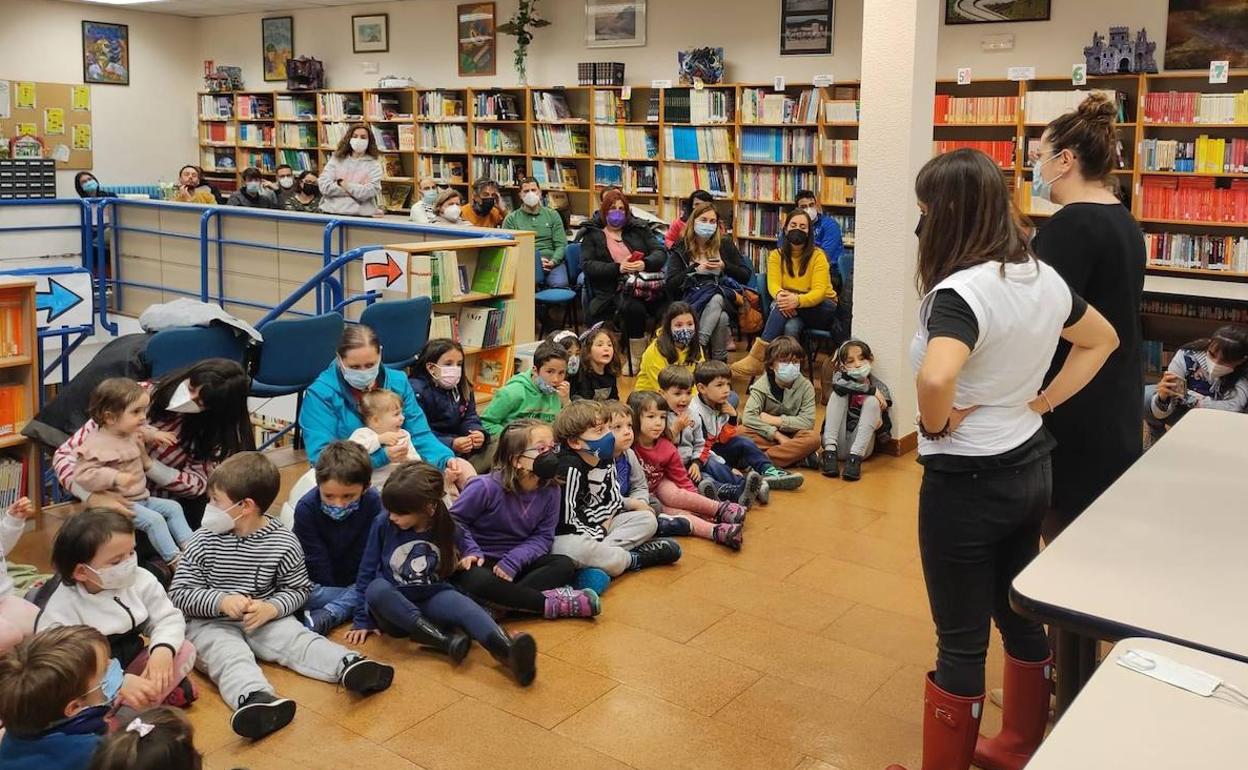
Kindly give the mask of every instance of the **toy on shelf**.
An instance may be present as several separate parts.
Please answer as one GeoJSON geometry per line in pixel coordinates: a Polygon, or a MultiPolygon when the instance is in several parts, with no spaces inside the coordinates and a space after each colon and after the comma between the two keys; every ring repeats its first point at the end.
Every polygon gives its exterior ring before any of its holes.
{"type": "Polygon", "coordinates": [[[684,85],[692,85],[699,81],[705,84],[716,84],[722,82],[724,75],[724,49],[720,47],[705,47],[678,51],[678,68],[679,84],[684,85]]]}
{"type": "Polygon", "coordinates": [[[1157,73],[1158,69],[1154,55],[1157,43],[1148,40],[1146,30],[1142,27],[1137,33],[1134,40],[1131,39],[1129,28],[1125,26],[1110,26],[1108,41],[1094,30],[1092,45],[1084,47],[1087,75],[1111,75],[1123,73],[1157,73]]]}

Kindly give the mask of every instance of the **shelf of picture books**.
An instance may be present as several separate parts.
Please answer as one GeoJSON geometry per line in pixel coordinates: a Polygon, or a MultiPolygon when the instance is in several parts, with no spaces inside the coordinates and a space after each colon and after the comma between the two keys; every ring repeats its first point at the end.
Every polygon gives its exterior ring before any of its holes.
{"type": "Polygon", "coordinates": [[[0,506],[6,507],[23,495],[30,497],[38,507],[38,448],[20,432],[33,416],[36,408],[37,369],[36,283],[33,279],[3,278],[0,282],[0,450],[0,502],[0,506]]]}
{"type": "Polygon", "coordinates": [[[316,94],[306,93],[289,93],[287,94],[278,94],[275,98],[276,117],[279,122],[288,121],[313,121],[317,120],[318,115],[316,94]]]}
{"type": "Polygon", "coordinates": [[[676,87],[662,90],[662,122],[670,124],[675,123],[695,125],[724,124],[731,124],[735,122],[736,102],[736,87],[731,85],[712,85],[700,89],[676,87]]]}
{"type": "Polygon", "coordinates": [[[618,124],[599,125],[593,127],[593,155],[596,159],[609,160],[619,160],[656,161],[659,156],[659,132],[656,126],[637,126],[618,124]]]}
{"type": "Polygon", "coordinates": [[[594,188],[600,189],[610,186],[618,186],[628,195],[657,195],[659,180],[658,165],[654,163],[618,162],[599,160],[594,162],[594,188]]]}
{"type": "Polygon", "coordinates": [[[735,197],[734,168],[733,163],[683,163],[668,161],[661,166],[661,187],[662,195],[667,198],[685,198],[695,190],[701,189],[709,192],[713,197],[731,199],[735,197]]]}
{"type": "MultiPolygon", "coordinates": [[[[520,127],[504,126],[477,125],[473,127],[473,136],[472,153],[477,154],[525,156],[524,134],[520,127]]],[[[422,126],[422,129],[449,129],[448,133],[452,139],[457,139],[463,127],[455,125],[434,125],[432,126],[422,126]]]]}
{"type": "Polygon", "coordinates": [[[739,99],[739,122],[743,125],[801,125],[816,127],[819,121],[820,96],[814,87],[807,86],[790,86],[779,92],[770,86],[764,87],[741,87],[739,99]]]}
{"type": "Polygon", "coordinates": [[[462,90],[437,90],[419,92],[415,99],[416,122],[463,122],[467,120],[466,105],[466,91],[462,90]]]}
{"type": "Polygon", "coordinates": [[[593,93],[592,123],[599,125],[636,125],[657,124],[660,119],[660,89],[628,87],[594,87],[593,93]]]}
{"type": "Polygon", "coordinates": [[[469,90],[469,101],[471,105],[470,118],[475,121],[502,121],[521,122],[525,120],[525,88],[504,90],[496,89],[482,91],[469,90]]]}
{"type": "Polygon", "coordinates": [[[362,121],[364,117],[364,93],[360,91],[349,91],[345,92],[318,92],[319,120],[348,121],[362,121]]]}
{"type": "Polygon", "coordinates": [[[391,90],[368,91],[364,96],[364,113],[365,119],[371,122],[411,122],[414,118],[414,95],[410,89],[395,89],[391,90]]]}

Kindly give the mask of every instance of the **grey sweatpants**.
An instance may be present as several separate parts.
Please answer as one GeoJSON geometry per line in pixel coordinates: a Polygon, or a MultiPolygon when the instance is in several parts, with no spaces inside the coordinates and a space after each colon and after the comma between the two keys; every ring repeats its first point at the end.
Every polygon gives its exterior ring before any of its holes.
{"type": "Polygon", "coordinates": [[[356,654],[310,630],[293,617],[287,616],[269,622],[252,633],[244,633],[241,621],[229,619],[189,619],[185,638],[193,644],[199,654],[195,666],[209,676],[217,686],[227,706],[235,710],[243,697],[257,691],[273,694],[274,690],[257,664],[257,660],[276,663],[304,676],[335,684],[341,675],[345,658],[356,654]]]}
{"type": "Polygon", "coordinates": [[[722,294],[715,294],[709,299],[698,320],[699,340],[704,349],[708,348],[707,357],[711,360],[727,361],[727,345],[731,331],[731,319],[725,308],[725,302],[722,294]]]}
{"type": "Polygon", "coordinates": [[[587,535],[577,534],[560,535],[555,537],[551,552],[571,558],[578,568],[591,567],[601,569],[613,577],[625,572],[631,561],[630,550],[652,538],[657,528],[657,518],[650,510],[637,511],[625,511],[617,515],[611,520],[604,538],[600,541],[587,535]]]}
{"type": "Polygon", "coordinates": [[[846,460],[851,453],[865,459],[871,455],[874,449],[876,432],[882,424],[882,412],[878,399],[874,396],[867,397],[863,402],[856,430],[851,443],[846,434],[846,421],[849,405],[849,396],[843,396],[833,392],[827,404],[822,442],[824,451],[835,451],[839,460],[846,460]]]}

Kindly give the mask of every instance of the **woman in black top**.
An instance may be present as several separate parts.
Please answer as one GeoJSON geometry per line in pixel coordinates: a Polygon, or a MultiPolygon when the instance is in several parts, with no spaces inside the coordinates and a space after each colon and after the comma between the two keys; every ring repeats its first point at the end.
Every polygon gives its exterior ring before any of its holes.
{"type": "MultiPolygon", "coordinates": [[[[1052,121],[1043,133],[1033,172],[1033,193],[1064,206],[1036,234],[1032,248],[1066,280],[1073,291],[1099,310],[1113,326],[1121,343],[1091,383],[1058,410],[1045,416],[1045,425],[1059,444],[1053,454],[1053,507],[1045,523],[1045,540],[1051,540],[1124,472],[1142,453],[1143,383],[1140,312],[1146,257],[1142,232],[1133,217],[1112,191],[1111,173],[1117,146],[1114,103],[1102,94],[1092,94],[1075,110],[1052,121]]],[[[1049,379],[1057,373],[1069,352],[1069,345],[1060,345],[1049,372],[1049,379]]]]}
{"type": "Polygon", "coordinates": [[[74,180],[75,189],[80,198],[108,198],[117,197],[115,193],[103,189],[95,176],[89,172],[83,171],[76,174],[74,180]]]}

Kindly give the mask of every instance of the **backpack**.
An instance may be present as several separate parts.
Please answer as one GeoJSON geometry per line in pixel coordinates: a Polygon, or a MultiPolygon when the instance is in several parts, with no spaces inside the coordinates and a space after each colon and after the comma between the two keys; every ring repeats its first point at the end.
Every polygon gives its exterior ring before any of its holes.
{"type": "Polygon", "coordinates": [[[764,320],[761,310],[761,299],[758,292],[745,286],[739,294],[738,303],[738,326],[741,332],[749,334],[761,332],[764,327],[764,320]]]}
{"type": "Polygon", "coordinates": [[[310,57],[302,56],[297,58],[288,59],[286,64],[287,78],[287,90],[299,91],[324,89],[325,85],[324,67],[321,61],[310,57]]]}

